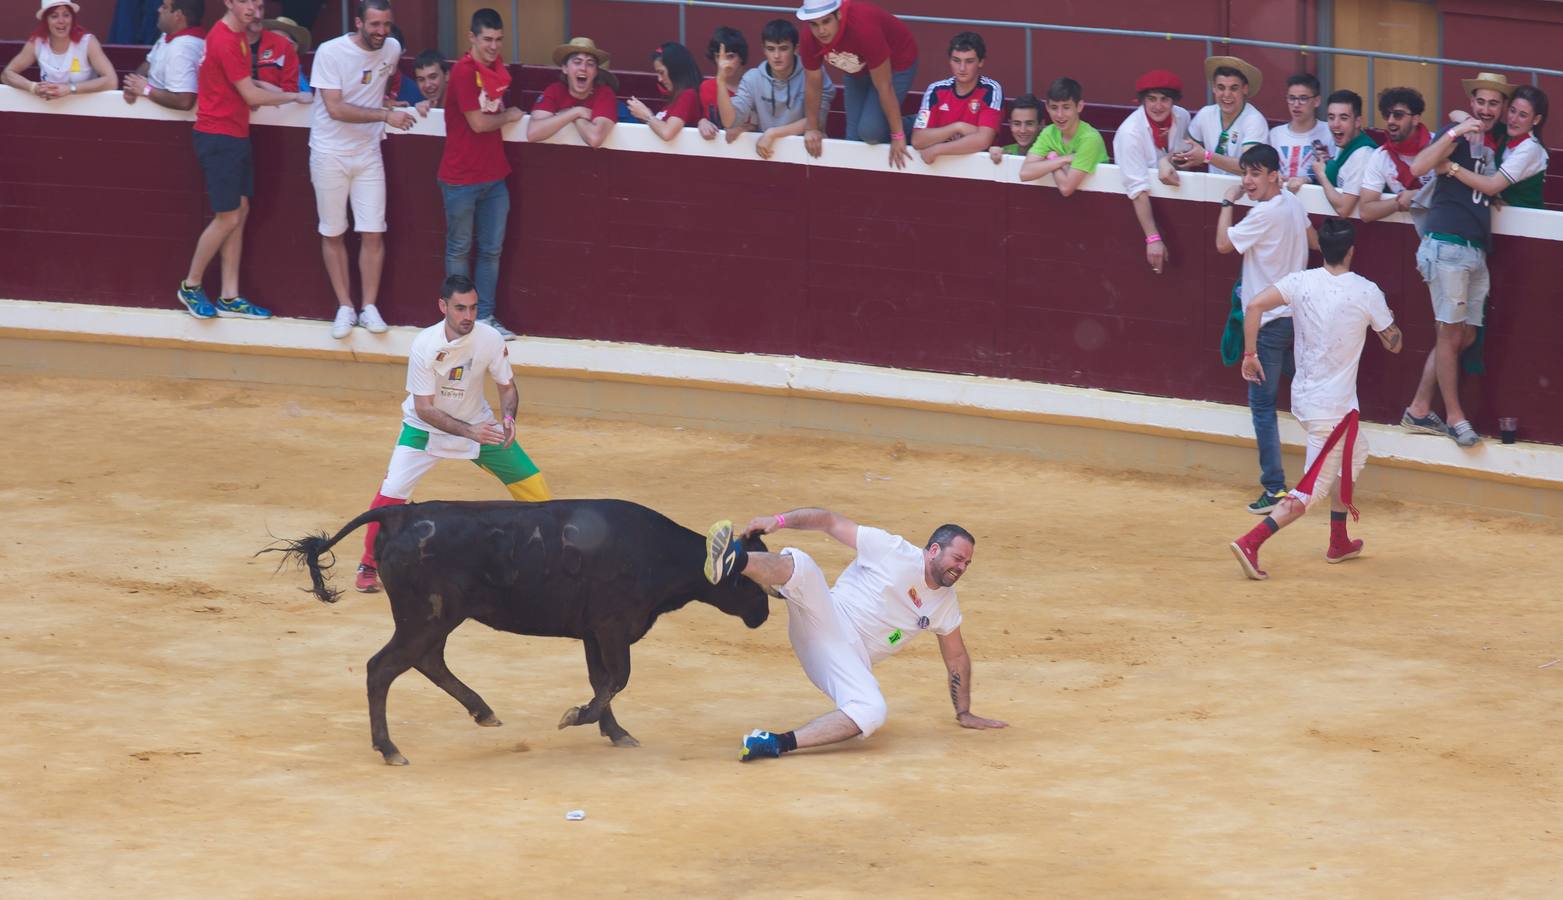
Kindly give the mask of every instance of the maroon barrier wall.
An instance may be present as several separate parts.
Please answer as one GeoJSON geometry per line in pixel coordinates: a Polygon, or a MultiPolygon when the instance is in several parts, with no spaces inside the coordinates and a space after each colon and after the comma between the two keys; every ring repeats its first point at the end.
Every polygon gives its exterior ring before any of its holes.
{"type": "MultiPolygon", "coordinates": [[[[1118,195],[1084,192],[1066,199],[1050,188],[761,162],[509,143],[513,205],[501,278],[500,316],[527,334],[782,354],[1242,403],[1245,389],[1235,370],[1221,367],[1216,350],[1239,260],[1213,250],[1214,204],[1157,199],[1157,218],[1174,260],[1165,276],[1150,274],[1128,202],[1118,195]]],[[[206,213],[187,124],[35,114],[0,115],[0,297],[169,308],[206,213]]],[[[1468,379],[1467,401],[1480,430],[1491,432],[1497,415],[1520,415],[1528,438],[1562,443],[1563,331],[1550,270],[1563,256],[1559,242],[1501,237],[1496,241],[1486,376],[1468,379]]],[[[284,315],[324,318],[335,308],[320,260],[304,128],[256,127],[254,136],[259,172],[243,267],[246,293],[284,315]]],[[[394,324],[427,324],[443,272],[443,213],[433,175],[442,143],[434,138],[398,136],[384,146],[390,181],[388,256],[381,308],[394,324]]],[[[1370,420],[1397,420],[1433,339],[1427,295],[1413,266],[1414,232],[1406,224],[1376,223],[1362,227],[1357,269],[1383,286],[1408,338],[1408,353],[1393,359],[1370,342],[1363,365],[1362,401],[1370,420]]]]}

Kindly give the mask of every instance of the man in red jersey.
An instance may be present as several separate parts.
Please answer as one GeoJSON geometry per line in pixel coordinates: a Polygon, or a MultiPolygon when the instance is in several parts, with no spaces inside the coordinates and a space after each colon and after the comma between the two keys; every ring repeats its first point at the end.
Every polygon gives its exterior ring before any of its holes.
{"type": "Polygon", "coordinates": [[[873,144],[890,142],[889,165],[903,169],[909,156],[901,105],[916,76],[917,46],[905,24],[889,13],[866,0],[806,0],[795,15],[807,24],[798,50],[805,72],[805,148],[815,158],[822,154],[823,124],[820,118],[820,100],[824,82],[823,64],[830,64],[845,73],[846,139],[873,144]]]}
{"type": "Polygon", "coordinates": [[[503,128],[524,118],[521,108],[505,105],[511,77],[499,54],[504,38],[502,21],[497,11],[485,7],[474,12],[470,25],[470,51],[454,64],[448,78],[445,109],[446,140],[437,176],[446,216],[445,274],[470,276],[478,289],[478,318],[509,340],[516,336],[496,319],[498,269],[510,203],[506,179],[511,170],[504,151],[503,128]],[[475,242],[477,255],[475,268],[470,259],[475,242]]]}
{"type": "Polygon", "coordinates": [[[272,314],[241,296],[238,285],[244,226],[253,192],[253,159],[249,137],[251,107],[311,102],[310,94],[268,91],[253,81],[247,31],[249,24],[261,16],[261,0],[225,0],[227,12],[208,32],[205,53],[198,72],[197,114],[193,135],[195,152],[203,171],[214,216],[198,240],[188,273],[175,295],[188,312],[199,318],[228,317],[266,319],[272,314]],[[221,252],[222,285],[215,305],[207,296],[201,284],[208,263],[221,252]]]}

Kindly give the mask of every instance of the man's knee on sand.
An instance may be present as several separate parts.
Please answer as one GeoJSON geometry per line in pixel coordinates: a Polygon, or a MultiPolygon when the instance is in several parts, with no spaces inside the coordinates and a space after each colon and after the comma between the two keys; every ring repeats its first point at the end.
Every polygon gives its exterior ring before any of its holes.
{"type": "Polygon", "coordinates": [[[885,724],[889,708],[881,695],[848,701],[841,705],[842,712],[856,724],[860,730],[860,737],[866,739],[885,724]]]}

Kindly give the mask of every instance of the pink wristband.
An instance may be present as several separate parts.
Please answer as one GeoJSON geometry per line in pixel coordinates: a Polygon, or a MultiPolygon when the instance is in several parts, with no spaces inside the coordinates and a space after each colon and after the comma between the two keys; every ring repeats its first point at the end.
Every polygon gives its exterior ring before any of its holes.
{"type": "Polygon", "coordinates": [[[780,529],[785,527],[786,521],[784,514],[776,514],[775,517],[777,521],[776,528],[780,529]]]}
{"type": "Polygon", "coordinates": [[[905,141],[906,137],[905,132],[895,132],[890,135],[891,140],[896,140],[905,141]]]}
{"type": "Polygon", "coordinates": [[[1162,241],[1162,237],[1157,233],[1146,237],[1145,241],[1147,245],[1162,241]]]}
{"type": "Polygon", "coordinates": [[[150,97],[153,89],[150,83],[147,83],[144,87],[142,92],[143,96],[150,97]]]}
{"type": "Polygon", "coordinates": [[[1214,154],[1210,151],[1206,150],[1204,154],[1204,161],[1206,164],[1210,163],[1212,159],[1214,154]]]}

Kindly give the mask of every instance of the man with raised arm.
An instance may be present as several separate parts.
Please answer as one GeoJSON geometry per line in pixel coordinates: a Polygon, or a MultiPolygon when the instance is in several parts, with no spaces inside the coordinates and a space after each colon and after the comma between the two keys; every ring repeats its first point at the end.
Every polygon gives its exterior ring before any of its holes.
{"type": "MultiPolygon", "coordinates": [[[[775,142],[783,137],[803,134],[809,121],[803,109],[807,92],[804,71],[798,60],[799,32],[793,23],[785,19],[774,19],[763,25],[760,39],[766,61],[741,75],[735,93],[716,92],[718,112],[729,143],[735,141],[744,131],[733,125],[749,120],[756,121],[759,134],[755,147],[756,153],[761,159],[770,159],[774,155],[775,142]]],[[[821,75],[822,85],[817,109],[821,123],[828,113],[836,88],[829,78],[821,75]]],[[[735,66],[734,56],[724,52],[717,57],[719,78],[735,66]]]]}
{"type": "Polygon", "coordinates": [[[899,536],[855,522],[828,509],[808,508],[753,518],[741,533],[727,520],[712,525],[707,542],[706,578],[714,584],[744,576],[779,594],[788,604],[790,641],[809,679],[835,703],[836,709],[791,732],[754,731],[743,740],[741,762],[872,735],[887,719],[887,706],[871,668],[903,648],[923,630],[937,635],[956,719],[962,727],[977,729],[1004,728],[1007,723],[971,713],[971,662],[959,630],[962,620],[954,586],[972,562],[975,539],[961,526],[946,523],[935,530],[921,549],[899,536]],[[741,537],[755,533],[768,534],[788,527],[822,532],[856,551],[856,556],[830,588],[820,567],[802,550],[788,546],[777,553],[747,553],[741,546],[741,537]]]}

